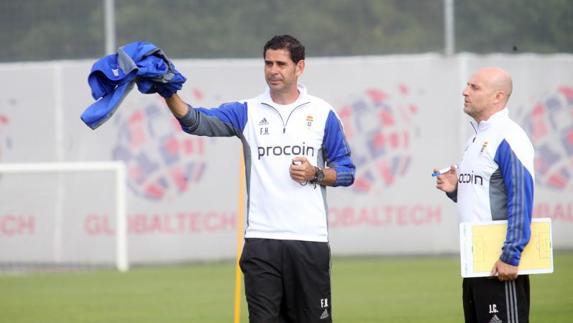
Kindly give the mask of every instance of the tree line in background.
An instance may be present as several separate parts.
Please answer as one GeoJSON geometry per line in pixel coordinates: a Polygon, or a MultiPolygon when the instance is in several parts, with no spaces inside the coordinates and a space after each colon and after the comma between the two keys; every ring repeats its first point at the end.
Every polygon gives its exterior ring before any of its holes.
{"type": "MultiPolygon", "coordinates": [[[[118,46],[136,40],[151,41],[175,58],[224,58],[261,57],[263,43],[273,35],[288,33],[297,37],[307,46],[307,56],[379,55],[433,52],[444,52],[444,0],[186,0],[115,0],[116,42],[118,46]]],[[[457,52],[500,53],[528,52],[541,53],[573,52],[573,4],[571,0],[455,0],[455,46],[457,52]]],[[[5,0],[0,3],[0,40],[4,46],[0,47],[0,61],[19,61],[94,58],[105,55],[104,20],[103,0],[5,0]]]]}

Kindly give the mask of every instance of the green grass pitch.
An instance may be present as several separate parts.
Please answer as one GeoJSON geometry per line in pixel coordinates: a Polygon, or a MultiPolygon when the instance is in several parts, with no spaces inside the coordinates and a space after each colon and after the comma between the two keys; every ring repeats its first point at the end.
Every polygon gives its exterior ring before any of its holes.
{"type": "MultiPolygon", "coordinates": [[[[76,272],[12,274],[0,273],[0,322],[18,323],[113,322],[129,323],[184,322],[233,322],[234,263],[224,263],[134,268],[126,273],[105,270],[76,272]]],[[[392,322],[424,322],[428,323],[463,322],[461,303],[461,283],[458,258],[454,256],[434,257],[416,257],[334,258],[332,267],[333,311],[334,321],[343,323],[392,322]]],[[[570,322],[573,315],[573,251],[561,251],[554,254],[555,273],[531,276],[532,299],[531,322],[570,322]]],[[[244,294],[242,292],[241,322],[248,322],[244,294]]]]}

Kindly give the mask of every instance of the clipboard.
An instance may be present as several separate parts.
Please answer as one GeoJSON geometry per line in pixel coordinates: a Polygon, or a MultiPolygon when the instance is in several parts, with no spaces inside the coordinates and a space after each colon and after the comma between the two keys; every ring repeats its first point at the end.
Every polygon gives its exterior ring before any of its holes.
{"type": "MultiPolygon", "coordinates": [[[[460,248],[461,274],[463,278],[472,277],[485,277],[490,276],[491,269],[501,254],[501,250],[506,237],[507,221],[497,221],[474,223],[460,223],[460,248]]],[[[533,218],[531,225],[531,237],[529,242],[523,250],[518,270],[518,274],[540,274],[553,272],[553,256],[552,241],[551,218],[533,218]]]]}

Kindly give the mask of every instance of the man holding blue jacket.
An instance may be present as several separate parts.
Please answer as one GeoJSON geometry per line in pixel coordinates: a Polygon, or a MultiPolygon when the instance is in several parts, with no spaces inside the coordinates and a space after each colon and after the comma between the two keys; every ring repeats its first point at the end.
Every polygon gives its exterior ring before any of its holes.
{"type": "Polygon", "coordinates": [[[323,100],[308,94],[306,88],[297,82],[305,67],[305,48],[297,39],[288,35],[274,36],[263,46],[264,74],[268,88],[263,94],[243,102],[230,102],[213,109],[191,107],[176,94],[166,97],[166,103],[185,131],[191,134],[205,136],[236,136],[242,141],[245,160],[248,200],[244,247],[240,262],[244,277],[250,322],[332,322],[330,274],[330,249],[328,241],[326,186],[348,186],[353,183],[355,170],[340,120],[333,107],[323,100]]]}

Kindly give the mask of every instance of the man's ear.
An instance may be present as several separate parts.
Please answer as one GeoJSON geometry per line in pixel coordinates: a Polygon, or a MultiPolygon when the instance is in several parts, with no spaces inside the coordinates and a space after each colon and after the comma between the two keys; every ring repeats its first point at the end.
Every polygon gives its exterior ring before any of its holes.
{"type": "Polygon", "coordinates": [[[506,94],[505,92],[500,90],[501,91],[496,91],[495,96],[495,98],[498,102],[505,103],[506,99],[506,94]]]}
{"type": "Polygon", "coordinates": [[[305,60],[299,60],[296,64],[296,73],[297,77],[302,75],[304,71],[305,65],[305,60]]]}

